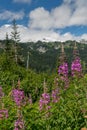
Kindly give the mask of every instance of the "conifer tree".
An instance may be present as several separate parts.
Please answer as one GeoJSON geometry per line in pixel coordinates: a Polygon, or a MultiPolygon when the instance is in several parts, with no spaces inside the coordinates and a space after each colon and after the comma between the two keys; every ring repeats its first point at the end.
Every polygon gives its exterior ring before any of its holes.
{"type": "Polygon", "coordinates": [[[4,70],[11,70],[11,68],[13,64],[13,57],[12,53],[11,42],[8,36],[8,33],[6,33],[6,36],[4,42],[4,51],[2,55],[1,54],[1,59],[0,60],[1,64],[0,65],[1,65],[1,69],[4,70]]]}
{"type": "Polygon", "coordinates": [[[8,33],[6,33],[5,48],[4,50],[5,50],[6,59],[9,60],[11,57],[11,46],[10,41],[8,35],[8,33]]]}
{"type": "Polygon", "coordinates": [[[18,63],[18,44],[20,40],[20,33],[18,31],[18,27],[16,23],[16,20],[14,18],[12,25],[12,27],[11,38],[13,42],[14,52],[14,56],[16,64],[18,63]]]}

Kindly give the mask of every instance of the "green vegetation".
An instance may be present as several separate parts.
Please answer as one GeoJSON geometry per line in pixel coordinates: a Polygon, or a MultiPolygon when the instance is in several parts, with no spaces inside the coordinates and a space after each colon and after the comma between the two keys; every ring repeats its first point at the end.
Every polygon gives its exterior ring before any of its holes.
{"type": "MultiPolygon", "coordinates": [[[[18,63],[16,63],[13,57],[15,53],[12,53],[12,49],[6,49],[8,47],[12,47],[8,44],[6,43],[11,43],[11,41],[8,42],[8,38],[4,42],[2,46],[3,46],[0,57],[0,85],[3,87],[0,87],[0,130],[55,130],[81,130],[81,128],[87,128],[87,80],[86,67],[84,63],[84,75],[81,77],[75,76],[77,77],[72,77],[70,71],[71,73],[70,65],[71,67],[71,60],[73,60],[72,54],[70,53],[73,53],[73,46],[74,46],[73,42],[71,43],[65,43],[64,45],[66,54],[69,64],[69,76],[68,83],[69,83],[67,88],[65,88],[65,81],[67,80],[62,81],[61,76],[62,75],[58,75],[57,70],[58,72],[57,64],[59,65],[58,59],[60,55],[60,47],[60,43],[43,43],[43,45],[40,41],[40,43],[30,44],[31,43],[24,44],[20,43],[21,47],[25,49],[24,53],[24,57],[28,55],[27,54],[28,48],[30,53],[29,69],[26,69],[26,63],[25,66],[24,66],[18,63]],[[50,101],[41,108],[40,104],[42,100],[44,95],[42,94],[48,94],[49,100],[50,101]],[[38,45],[40,48],[41,44],[47,48],[47,52],[43,53],[38,51],[37,48],[33,48],[38,45]],[[58,91],[57,92],[57,101],[53,103],[52,95],[53,91],[55,91],[57,87],[58,91]],[[21,97],[21,103],[19,104],[18,105],[16,100],[19,98],[21,97]],[[58,45],[59,49],[57,50],[54,49],[54,45],[58,45]],[[29,45],[32,45],[33,49],[30,49],[29,45]],[[24,94],[19,97],[18,96],[23,92],[23,93],[24,94]],[[13,95],[13,91],[15,91],[16,95],[14,93],[13,95]],[[40,68],[41,65],[44,68],[40,68]],[[18,123],[19,121],[18,126],[17,125],[17,121],[18,123]],[[44,67],[49,66],[46,68],[44,67]],[[55,79],[56,76],[56,81],[55,79]],[[5,47],[5,51],[4,50],[5,47]]],[[[82,50],[82,44],[77,44],[80,51],[80,56],[81,56],[83,60],[80,61],[86,63],[86,57],[84,58],[82,54],[83,54],[83,51],[86,52],[86,44],[82,50]]]]}
{"type": "Polygon", "coordinates": [[[14,20],[12,36],[12,40],[8,38],[8,34],[6,34],[6,39],[0,42],[0,130],[83,130],[87,130],[87,45],[76,42],[76,46],[74,41],[67,41],[63,43],[58,42],[50,43],[43,42],[39,41],[36,43],[31,42],[27,43],[19,43],[19,34],[17,30],[17,26],[14,20]],[[62,46],[62,51],[60,50],[62,46]]]}
{"type": "MultiPolygon", "coordinates": [[[[59,61],[58,62],[61,51],[61,42],[50,42],[48,43],[39,41],[35,43],[31,42],[25,43],[19,43],[18,46],[19,44],[18,55],[19,59],[18,61],[20,65],[26,68],[27,67],[27,63],[28,51],[29,53],[29,68],[32,69],[37,72],[54,72],[52,71],[56,72],[55,71],[59,61]]],[[[84,73],[87,72],[86,65],[87,67],[87,45],[82,43],[77,42],[77,45],[79,52],[82,62],[83,68],[84,73]]],[[[73,55],[73,46],[74,48],[75,41],[67,41],[63,43],[64,45],[65,50],[69,64],[71,64],[72,59],[73,55]]],[[[0,52],[3,52],[4,50],[6,41],[1,41],[0,48],[1,46],[0,52]]],[[[12,42],[10,39],[9,42],[10,46],[14,44],[12,42]]],[[[11,52],[13,55],[14,58],[14,51],[12,47],[12,52],[11,52]]]]}
{"type": "Polygon", "coordinates": [[[12,75],[10,72],[6,72],[3,74],[0,74],[1,75],[0,80],[3,88],[3,92],[5,93],[4,97],[1,98],[3,99],[0,99],[1,104],[0,109],[4,109],[8,110],[8,118],[6,118],[0,119],[0,129],[13,130],[14,128],[14,123],[18,118],[21,111],[22,115],[21,115],[24,121],[25,129],[26,130],[41,130],[39,129],[46,130],[79,130],[83,127],[86,127],[87,129],[87,117],[86,119],[87,111],[87,76],[86,74],[83,78],[77,79],[79,78],[71,78],[69,79],[70,83],[68,88],[65,91],[63,83],[59,80],[58,83],[59,84],[58,87],[62,89],[61,90],[58,96],[59,96],[59,100],[57,103],[53,103],[51,98],[50,105],[51,108],[47,111],[46,110],[40,111],[39,107],[39,103],[40,97],[43,92],[44,88],[43,87],[43,80],[45,76],[47,83],[46,81],[47,89],[51,97],[52,90],[56,87],[54,83],[54,76],[50,75],[48,76],[45,74],[37,74],[32,71],[25,72],[22,68],[18,67],[20,68],[15,68],[17,69],[16,73],[12,75]],[[18,85],[17,80],[19,78],[17,74],[18,73],[19,73],[21,78],[20,87],[21,90],[24,90],[26,102],[21,106],[21,108],[17,106],[12,97],[12,91],[15,87],[16,88],[18,89],[18,85]],[[30,93],[32,96],[33,104],[29,103],[28,98],[30,93]],[[11,85],[11,81],[15,78],[13,86],[11,85]]]}

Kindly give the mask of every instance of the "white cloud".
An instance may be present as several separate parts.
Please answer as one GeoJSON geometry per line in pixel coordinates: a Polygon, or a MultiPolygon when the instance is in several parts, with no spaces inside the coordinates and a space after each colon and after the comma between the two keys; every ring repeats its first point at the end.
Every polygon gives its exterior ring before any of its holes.
{"type": "Polygon", "coordinates": [[[57,29],[66,27],[76,25],[74,26],[85,25],[86,27],[87,23],[87,1],[85,0],[64,0],[62,4],[59,6],[55,8],[50,11],[46,10],[42,7],[40,7],[34,10],[29,13],[29,27],[33,28],[46,29],[57,29]]]}
{"type": "MultiPolygon", "coordinates": [[[[22,42],[34,41],[35,42],[39,40],[44,41],[44,40],[49,41],[63,41],[61,42],[68,40],[75,40],[79,41],[79,40],[83,39],[87,40],[87,34],[83,34],[82,36],[77,36],[73,35],[69,32],[65,33],[66,34],[61,34],[52,30],[40,30],[30,29],[22,25],[18,25],[18,30],[20,33],[20,38],[22,42]]],[[[3,25],[5,26],[1,26],[0,29],[0,39],[5,39],[6,35],[7,32],[9,34],[9,38],[10,38],[12,30],[11,25],[3,25]]]]}
{"type": "Polygon", "coordinates": [[[0,39],[5,39],[6,35],[7,32],[10,37],[11,27],[11,26],[6,24],[6,25],[1,26],[0,29],[0,39]]]}
{"type": "MultiPolygon", "coordinates": [[[[71,16],[71,10],[69,5],[66,5],[64,4],[59,7],[57,7],[51,11],[51,15],[53,19],[54,23],[53,21],[54,25],[53,23],[54,28],[63,28],[69,25],[68,24],[68,23],[71,16]]],[[[49,20],[49,22],[50,22],[50,21],[49,20]]]]}
{"type": "Polygon", "coordinates": [[[70,16],[69,24],[70,26],[74,25],[78,26],[79,25],[85,25],[86,27],[87,23],[87,4],[86,0],[76,0],[74,3],[74,10],[71,17],[70,16]]]}
{"type": "Polygon", "coordinates": [[[69,20],[71,13],[70,7],[67,5],[63,5],[59,7],[57,7],[50,12],[46,10],[42,7],[40,7],[30,12],[29,17],[30,21],[29,22],[29,27],[31,28],[46,29],[47,29],[62,28],[66,26],[68,21],[69,21],[69,20]],[[66,13],[64,15],[64,13],[66,9],[66,13]]]}
{"type": "MultiPolygon", "coordinates": [[[[86,0],[63,0],[63,3],[59,6],[49,11],[42,7],[39,7],[33,10],[29,13],[29,20],[28,27],[26,27],[22,25],[19,26],[19,30],[21,35],[21,41],[25,41],[23,42],[30,41],[35,41],[47,39],[45,40],[50,41],[59,41],[74,40],[78,40],[76,41],[83,39],[87,40],[87,34],[84,34],[80,36],[76,36],[71,34],[70,32],[66,32],[65,34],[60,34],[60,32],[57,32],[54,30],[58,29],[63,28],[61,29],[72,26],[79,26],[79,25],[83,26],[83,25],[87,26],[87,11],[86,6],[87,8],[87,4],[86,0]]],[[[0,20],[8,20],[6,19],[13,20],[14,18],[17,19],[23,19],[24,15],[24,13],[23,11],[17,12],[11,12],[7,10],[2,13],[0,13],[0,20]]],[[[11,27],[6,25],[1,27],[0,28],[0,39],[4,39],[6,34],[6,32],[8,32],[10,37],[11,27]]],[[[15,0],[15,2],[18,2],[20,0],[15,0]]],[[[21,0],[21,2],[24,2],[24,0],[21,0]]],[[[28,0],[25,1],[28,2],[26,1],[30,2],[28,0]]]]}
{"type": "Polygon", "coordinates": [[[83,39],[87,41],[87,34],[83,34],[81,37],[81,39],[83,39]]]}
{"type": "Polygon", "coordinates": [[[5,20],[12,21],[13,19],[20,20],[18,19],[23,19],[24,15],[24,11],[17,12],[13,12],[6,10],[0,13],[0,20],[5,20]]]}
{"type": "Polygon", "coordinates": [[[47,29],[51,28],[53,24],[53,20],[50,16],[50,13],[42,7],[40,7],[30,12],[29,16],[30,18],[29,26],[30,28],[43,29],[47,29]]]}
{"type": "Polygon", "coordinates": [[[31,0],[13,0],[13,2],[18,3],[31,3],[31,0]]]}

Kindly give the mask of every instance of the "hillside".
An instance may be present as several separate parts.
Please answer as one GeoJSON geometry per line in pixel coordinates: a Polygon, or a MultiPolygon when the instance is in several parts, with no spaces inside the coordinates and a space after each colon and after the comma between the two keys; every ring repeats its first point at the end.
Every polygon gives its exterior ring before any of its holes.
{"type": "MultiPolygon", "coordinates": [[[[37,72],[42,72],[46,71],[50,72],[55,71],[55,69],[57,66],[59,61],[59,57],[61,54],[61,42],[43,42],[39,41],[35,43],[33,42],[23,43],[19,43],[19,44],[21,48],[21,53],[24,58],[24,67],[28,66],[27,65],[27,61],[28,53],[29,51],[29,68],[30,68],[36,71],[37,72]]],[[[83,67],[83,70],[86,71],[87,55],[87,44],[77,42],[77,45],[79,52],[83,67]]],[[[73,49],[75,42],[76,41],[67,41],[63,43],[64,45],[65,52],[68,60],[69,64],[71,63],[73,53],[73,49]]],[[[2,53],[5,47],[5,39],[4,41],[0,41],[0,52],[2,53]]]]}

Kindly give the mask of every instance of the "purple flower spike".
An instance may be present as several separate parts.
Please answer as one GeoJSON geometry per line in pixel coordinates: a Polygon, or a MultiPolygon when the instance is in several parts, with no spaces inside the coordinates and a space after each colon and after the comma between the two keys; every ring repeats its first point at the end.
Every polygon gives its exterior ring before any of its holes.
{"type": "Polygon", "coordinates": [[[0,112],[0,119],[4,118],[8,118],[8,110],[5,109],[1,109],[0,112]]]}
{"type": "Polygon", "coordinates": [[[17,119],[14,124],[15,127],[14,130],[23,130],[24,126],[24,121],[20,119],[17,119]]]}
{"type": "Polygon", "coordinates": [[[50,104],[50,95],[47,93],[43,93],[40,99],[39,104],[40,110],[46,110],[50,109],[49,102],[50,104]]]}
{"type": "Polygon", "coordinates": [[[57,89],[53,90],[52,91],[52,96],[51,94],[52,98],[52,102],[54,103],[57,103],[59,100],[60,99],[59,94],[59,90],[57,89]]]}
{"type": "Polygon", "coordinates": [[[23,105],[22,104],[24,100],[25,95],[24,97],[24,91],[16,89],[15,89],[11,91],[13,92],[12,93],[13,99],[15,102],[17,106],[23,105]]]}
{"type": "Polygon", "coordinates": [[[61,76],[66,76],[64,77],[68,76],[68,65],[65,61],[63,64],[59,66],[58,70],[58,74],[61,76]]]}
{"type": "Polygon", "coordinates": [[[80,60],[80,58],[77,58],[72,62],[71,67],[71,72],[72,76],[76,76],[76,75],[80,76],[82,73],[82,68],[80,60]]]}

